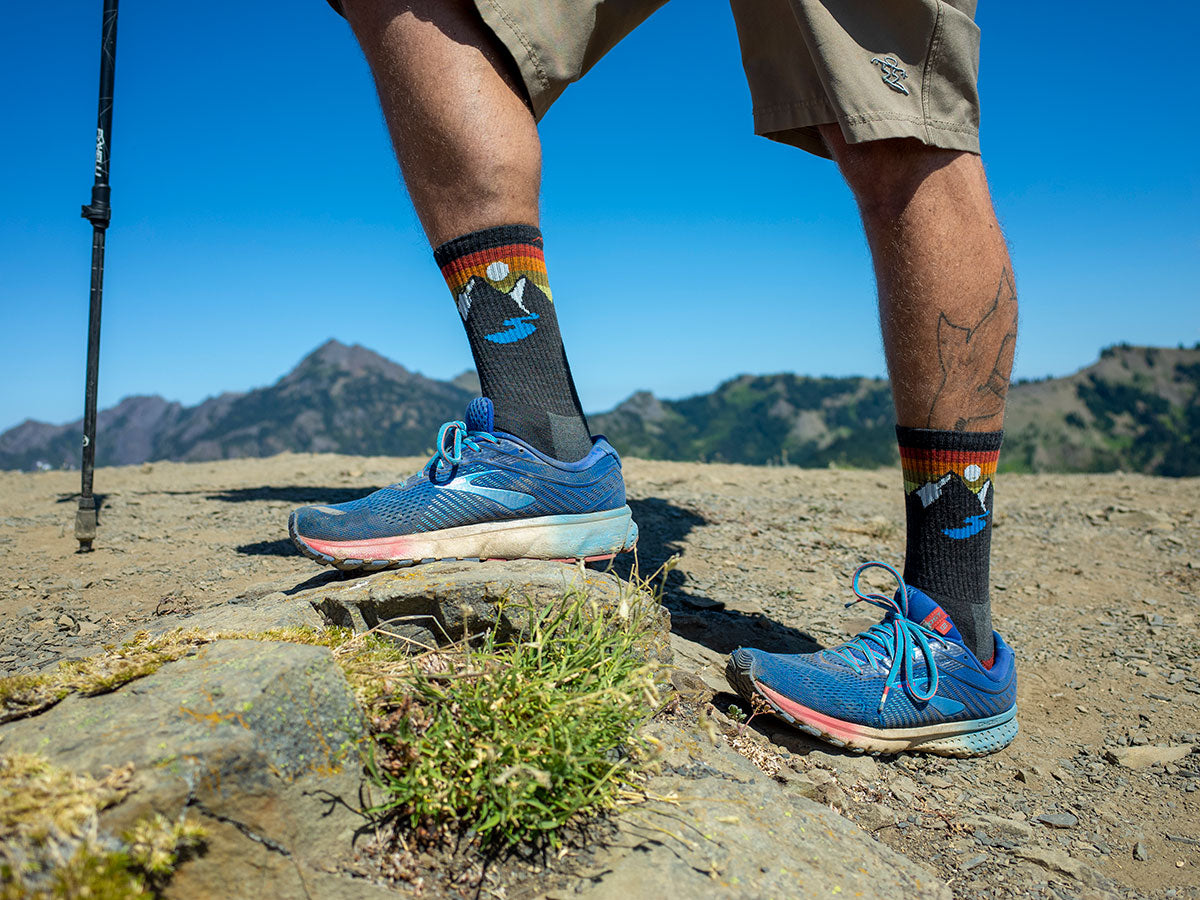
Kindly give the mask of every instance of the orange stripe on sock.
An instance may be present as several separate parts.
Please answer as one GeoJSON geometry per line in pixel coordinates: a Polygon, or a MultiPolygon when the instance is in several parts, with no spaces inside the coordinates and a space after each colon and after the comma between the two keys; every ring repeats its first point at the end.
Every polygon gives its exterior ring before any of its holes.
{"type": "Polygon", "coordinates": [[[442,267],[443,274],[481,265],[485,267],[492,262],[499,261],[520,260],[533,268],[545,270],[544,253],[540,248],[530,244],[511,244],[474,252],[455,259],[442,267]]]}

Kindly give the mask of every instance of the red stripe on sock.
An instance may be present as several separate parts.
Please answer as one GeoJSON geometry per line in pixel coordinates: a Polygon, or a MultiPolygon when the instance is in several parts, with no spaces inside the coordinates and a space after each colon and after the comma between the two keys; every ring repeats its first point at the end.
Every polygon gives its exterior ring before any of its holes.
{"type": "Polygon", "coordinates": [[[1000,450],[992,451],[976,452],[961,450],[930,450],[907,448],[901,446],[899,450],[902,461],[944,463],[972,463],[979,464],[994,463],[998,461],[1000,450]]]}

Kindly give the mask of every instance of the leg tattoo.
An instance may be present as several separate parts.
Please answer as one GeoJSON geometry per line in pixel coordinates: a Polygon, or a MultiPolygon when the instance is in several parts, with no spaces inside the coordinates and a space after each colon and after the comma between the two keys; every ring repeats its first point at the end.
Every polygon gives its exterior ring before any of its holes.
{"type": "Polygon", "coordinates": [[[944,312],[940,314],[937,329],[939,360],[942,376],[927,417],[926,427],[933,428],[936,422],[953,421],[955,431],[978,430],[978,426],[998,428],[1002,424],[1005,400],[1014,356],[1017,328],[1017,296],[1010,269],[1005,266],[993,302],[974,326],[953,324],[944,312]]]}

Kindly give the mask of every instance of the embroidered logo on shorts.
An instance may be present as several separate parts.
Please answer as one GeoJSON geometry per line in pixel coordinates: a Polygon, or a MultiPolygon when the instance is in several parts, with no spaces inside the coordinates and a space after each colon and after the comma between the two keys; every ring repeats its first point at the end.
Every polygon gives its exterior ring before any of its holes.
{"type": "Polygon", "coordinates": [[[882,81],[891,89],[905,95],[909,95],[910,91],[900,82],[908,77],[906,70],[900,66],[899,60],[895,57],[889,55],[882,58],[878,57],[871,58],[871,63],[880,67],[882,81]]]}

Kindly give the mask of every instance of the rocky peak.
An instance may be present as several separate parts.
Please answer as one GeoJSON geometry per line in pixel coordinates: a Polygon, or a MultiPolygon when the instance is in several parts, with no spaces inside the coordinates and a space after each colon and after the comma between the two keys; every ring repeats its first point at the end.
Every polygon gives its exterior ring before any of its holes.
{"type": "Polygon", "coordinates": [[[297,366],[282,379],[282,383],[290,383],[317,373],[327,373],[331,370],[338,371],[354,377],[370,373],[397,380],[404,380],[414,374],[402,366],[359,344],[347,345],[335,339],[330,339],[305,356],[297,366]]]}

